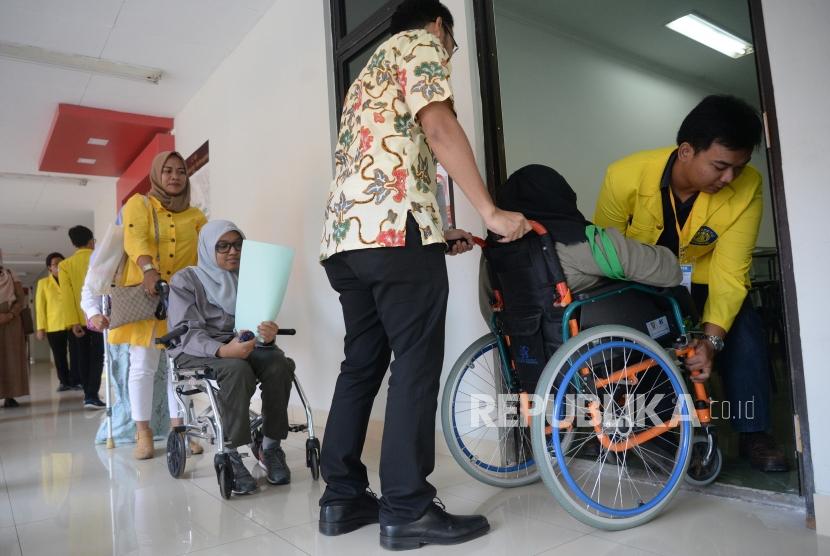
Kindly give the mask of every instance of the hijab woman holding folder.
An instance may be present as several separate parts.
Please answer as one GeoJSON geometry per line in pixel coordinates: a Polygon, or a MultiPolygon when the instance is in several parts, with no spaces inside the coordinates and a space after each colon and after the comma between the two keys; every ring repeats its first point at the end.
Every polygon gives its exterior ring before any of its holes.
{"type": "Polygon", "coordinates": [[[237,334],[235,317],[240,259],[245,235],[232,223],[224,220],[215,220],[206,224],[199,233],[198,263],[179,272],[171,279],[168,319],[171,330],[186,324],[187,330],[181,337],[181,344],[170,351],[179,367],[210,367],[215,372],[220,387],[219,400],[227,440],[232,449],[230,457],[235,479],[234,494],[253,493],[258,487],[235,448],[250,443],[249,412],[250,400],[259,382],[261,391],[264,441],[259,464],[265,468],[267,481],[272,484],[286,484],[290,482],[290,474],[279,442],[287,436],[288,424],[287,407],[291,390],[295,365],[274,342],[279,328],[273,321],[262,322],[257,329],[259,340],[250,339],[245,341],[237,334]]]}

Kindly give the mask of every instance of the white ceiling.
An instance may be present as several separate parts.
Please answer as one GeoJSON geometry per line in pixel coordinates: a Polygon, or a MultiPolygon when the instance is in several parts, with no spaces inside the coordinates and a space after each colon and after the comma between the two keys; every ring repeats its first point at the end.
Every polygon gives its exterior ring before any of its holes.
{"type": "Polygon", "coordinates": [[[759,103],[754,56],[749,55],[735,60],[666,28],[666,23],[694,11],[751,43],[751,31],[747,0],[494,0],[495,9],[520,18],[545,25],[560,33],[589,43],[615,55],[626,58],[657,71],[697,83],[711,89],[735,94],[754,104],[759,103]]]}
{"type": "MultiPolygon", "coordinates": [[[[27,44],[58,51],[162,69],[165,75],[157,85],[0,58],[0,172],[35,174],[58,102],[168,117],[175,116],[276,0],[1,0],[0,5],[0,41],[27,44]]],[[[65,230],[76,223],[92,227],[93,209],[101,192],[115,187],[115,179],[91,177],[88,187],[26,181],[0,180],[0,248],[9,267],[28,274],[24,281],[30,283],[45,266],[41,264],[8,264],[12,261],[32,261],[54,250],[72,253],[65,230]],[[10,228],[9,224],[63,225],[56,231],[10,228]]]]}

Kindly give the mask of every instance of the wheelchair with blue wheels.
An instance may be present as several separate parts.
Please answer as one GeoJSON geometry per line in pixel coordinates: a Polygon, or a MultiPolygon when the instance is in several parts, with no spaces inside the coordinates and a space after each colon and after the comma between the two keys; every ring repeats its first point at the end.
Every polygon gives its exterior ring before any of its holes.
{"type": "MultiPolygon", "coordinates": [[[[172,357],[168,357],[168,367],[184,425],[172,428],[167,440],[167,467],[172,477],[179,478],[184,475],[189,447],[188,437],[200,438],[217,448],[213,461],[221,495],[225,499],[230,499],[234,486],[234,479],[223,429],[221,409],[218,401],[219,385],[213,370],[209,367],[187,368],[178,367],[172,357]],[[206,408],[199,413],[194,406],[194,397],[206,394],[209,402],[206,408]]],[[[315,435],[311,408],[296,374],[292,382],[305,410],[306,423],[289,425],[289,432],[307,432],[306,448],[306,464],[314,480],[319,479],[320,441],[315,435]]],[[[262,426],[262,416],[250,409],[251,452],[259,461],[263,439],[262,426]]],[[[178,344],[182,335],[188,331],[187,325],[182,325],[154,341],[169,350],[178,344]]],[[[294,329],[279,329],[278,335],[295,335],[294,329]]]]}
{"type": "Polygon", "coordinates": [[[535,233],[509,244],[476,238],[484,253],[493,289],[491,332],[475,341],[457,360],[445,383],[441,409],[444,435],[451,454],[466,472],[482,482],[499,487],[517,487],[541,480],[566,510],[582,522],[606,530],[626,529],[645,523],[663,510],[684,481],[701,487],[717,479],[723,461],[710,415],[711,403],[703,383],[693,382],[693,397],[687,391],[683,359],[692,354],[690,322],[697,322],[695,309],[685,288],[660,289],[618,280],[573,296],[565,281],[552,239],[540,224],[532,222],[535,233]]]}

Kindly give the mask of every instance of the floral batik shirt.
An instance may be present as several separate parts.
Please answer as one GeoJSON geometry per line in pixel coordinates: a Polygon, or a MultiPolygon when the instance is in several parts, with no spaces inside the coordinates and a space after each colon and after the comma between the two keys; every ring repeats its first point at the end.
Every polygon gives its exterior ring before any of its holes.
{"type": "Polygon", "coordinates": [[[423,29],[396,34],[378,47],[347,93],[343,109],[338,140],[335,150],[335,177],[331,185],[326,206],[320,257],[322,261],[336,253],[358,249],[404,246],[407,215],[411,211],[419,227],[423,245],[444,243],[442,219],[436,197],[436,163],[421,126],[415,117],[428,103],[451,100],[449,56],[435,36],[423,29]]]}

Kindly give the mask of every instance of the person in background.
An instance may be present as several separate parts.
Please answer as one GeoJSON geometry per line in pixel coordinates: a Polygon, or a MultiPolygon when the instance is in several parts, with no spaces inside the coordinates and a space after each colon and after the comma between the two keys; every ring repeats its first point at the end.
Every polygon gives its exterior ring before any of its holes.
{"type": "MultiPolygon", "coordinates": [[[[151,190],[146,198],[140,194],[133,195],[123,207],[124,250],[128,256],[123,285],[129,286],[142,284],[148,295],[156,296],[155,285],[161,279],[169,281],[176,272],[197,262],[198,232],[207,221],[201,210],[190,205],[190,184],[184,159],[180,153],[166,151],[155,156],[150,169],[151,190]]],[[[167,333],[167,322],[154,319],[128,323],[112,330],[108,334],[110,344],[129,344],[129,393],[132,417],[136,424],[137,441],[133,456],[137,459],[148,459],[154,456],[153,432],[150,427],[154,378],[158,368],[161,351],[155,346],[154,339],[167,333]]],[[[183,423],[178,416],[178,405],[172,392],[172,385],[168,376],[168,408],[173,426],[183,423]]],[[[190,446],[193,453],[202,453],[202,447],[192,441],[190,446]]]]}
{"type": "Polygon", "coordinates": [[[70,355],[78,371],[80,380],[84,390],[83,407],[87,409],[102,409],[106,406],[99,398],[103,365],[103,338],[101,334],[86,328],[86,320],[80,305],[81,291],[89,265],[89,261],[95,241],[91,230],[84,226],[75,226],[69,229],[69,238],[77,250],[73,255],[59,263],[58,279],[60,290],[60,298],[63,309],[64,328],[70,331],[68,335],[70,343],[70,355]]]}
{"type": "Polygon", "coordinates": [[[37,282],[35,301],[36,309],[36,336],[38,340],[47,339],[51,350],[59,382],[58,392],[70,390],[77,386],[80,381],[71,375],[68,356],[68,339],[60,294],[59,277],[59,263],[64,260],[64,256],[56,251],[47,255],[46,264],[48,275],[37,282]]]}
{"type": "Polygon", "coordinates": [[[762,216],[762,179],[760,173],[748,164],[762,137],[761,118],[755,109],[741,99],[725,95],[710,95],[703,99],[684,119],[678,131],[675,146],[635,153],[613,163],[608,168],[597,203],[594,221],[598,226],[617,228],[626,237],[666,247],[675,253],[689,276],[692,296],[702,316],[704,337],[695,341],[696,354],[686,361],[688,367],[703,370],[693,381],[706,381],[715,362],[723,380],[726,394],[732,408],[730,424],[739,435],[740,454],[748,459],[753,467],[766,472],[787,471],[789,466],[785,455],[767,431],[770,426],[770,364],[763,325],[748,296],[749,270],[762,216]],[[746,409],[751,402],[755,411],[746,409]]]}
{"type": "Polygon", "coordinates": [[[168,324],[172,330],[184,324],[189,327],[178,346],[170,351],[181,367],[209,367],[215,371],[220,388],[219,397],[226,440],[232,448],[230,459],[234,474],[234,494],[247,494],[257,490],[256,482],[245,466],[236,448],[251,442],[249,406],[258,382],[261,390],[264,436],[260,464],[266,471],[267,482],[277,486],[290,483],[290,473],[280,443],[287,437],[288,425],[287,407],[291,391],[295,364],[275,343],[278,326],[270,320],[260,323],[257,332],[261,342],[257,345],[254,339],[243,342],[235,332],[236,326],[235,315],[240,259],[244,235],[233,223],[223,220],[212,220],[200,232],[198,265],[186,268],[176,273],[171,281],[168,324]]]}
{"type": "Polygon", "coordinates": [[[25,297],[21,283],[11,269],[4,267],[0,249],[0,398],[4,399],[3,408],[16,408],[19,404],[15,398],[29,395],[28,364],[21,312],[25,306],[25,297]]]}

